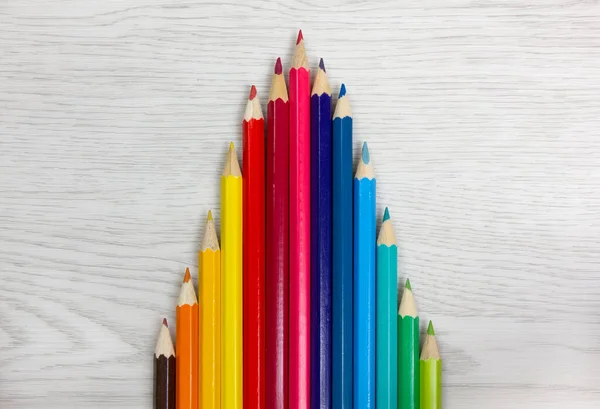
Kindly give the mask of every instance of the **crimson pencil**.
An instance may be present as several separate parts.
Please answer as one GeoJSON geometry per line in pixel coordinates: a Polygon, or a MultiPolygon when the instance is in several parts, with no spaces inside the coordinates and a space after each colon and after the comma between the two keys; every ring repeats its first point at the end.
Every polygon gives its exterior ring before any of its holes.
{"type": "Polygon", "coordinates": [[[243,372],[244,376],[243,399],[243,409],[265,409],[265,388],[265,293],[264,289],[265,273],[265,186],[264,121],[255,86],[252,86],[250,91],[242,125],[243,137],[243,272],[243,372]]]}
{"type": "Polygon", "coordinates": [[[266,376],[267,409],[288,409],[288,403],[288,236],[288,165],[289,107],[288,96],[280,58],[278,58],[274,70],[267,108],[267,193],[267,225],[266,234],[267,240],[266,255],[267,259],[266,276],[266,376]]]}
{"type": "Polygon", "coordinates": [[[290,263],[289,288],[289,403],[290,409],[308,409],[310,405],[310,235],[310,73],[301,30],[297,38],[295,54],[289,76],[290,113],[289,156],[290,163],[289,188],[289,259],[290,263]]]}

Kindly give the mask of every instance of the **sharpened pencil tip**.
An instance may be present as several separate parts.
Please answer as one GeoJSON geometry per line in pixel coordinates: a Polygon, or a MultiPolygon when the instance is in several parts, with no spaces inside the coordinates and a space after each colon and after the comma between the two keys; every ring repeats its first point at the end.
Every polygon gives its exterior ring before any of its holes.
{"type": "Polygon", "coordinates": [[[368,147],[367,142],[365,142],[363,143],[362,152],[362,159],[363,163],[368,165],[370,161],[370,155],[368,147]]]}
{"type": "Polygon", "coordinates": [[[296,45],[298,45],[303,39],[303,37],[302,30],[299,30],[298,36],[297,38],[296,45]]]}
{"type": "Polygon", "coordinates": [[[186,268],[186,269],[183,282],[186,283],[190,281],[191,280],[191,276],[189,268],[186,268]]]}
{"type": "Polygon", "coordinates": [[[208,212],[207,221],[213,221],[213,217],[212,212],[210,209],[208,212]]]}
{"type": "Polygon", "coordinates": [[[405,285],[405,288],[412,291],[411,284],[410,285],[410,280],[407,278],[405,285]]]}
{"type": "Polygon", "coordinates": [[[231,151],[235,150],[235,147],[233,142],[230,142],[229,149],[231,151]]]}
{"type": "Polygon", "coordinates": [[[282,58],[278,57],[274,68],[274,74],[281,75],[283,71],[282,70],[282,64],[281,59],[282,58]]]}
{"type": "Polygon", "coordinates": [[[166,327],[168,327],[168,323],[166,318],[163,318],[162,324],[166,327]]]}
{"type": "Polygon", "coordinates": [[[382,221],[384,222],[390,219],[390,216],[389,212],[388,207],[386,207],[384,213],[383,219],[382,221]]]}
{"type": "Polygon", "coordinates": [[[325,67],[323,58],[321,58],[319,63],[319,67],[322,71],[326,72],[326,68],[325,67]]]}
{"type": "Polygon", "coordinates": [[[433,325],[431,319],[429,322],[427,333],[428,335],[435,336],[435,333],[433,325]]]}
{"type": "Polygon", "coordinates": [[[338,97],[338,99],[346,95],[346,89],[345,84],[342,83],[340,89],[338,97]]]}
{"type": "Polygon", "coordinates": [[[251,100],[252,100],[256,97],[257,93],[256,87],[253,85],[252,84],[250,91],[248,99],[251,100]]]}

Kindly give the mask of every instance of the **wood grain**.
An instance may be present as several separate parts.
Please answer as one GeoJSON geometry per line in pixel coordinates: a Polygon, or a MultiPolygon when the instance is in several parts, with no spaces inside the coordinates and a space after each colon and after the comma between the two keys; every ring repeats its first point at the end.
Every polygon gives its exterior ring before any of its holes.
{"type": "Polygon", "coordinates": [[[183,1],[176,4],[155,0],[6,0],[0,3],[0,345],[0,405],[3,409],[62,408],[148,408],[151,404],[152,351],[162,316],[172,319],[184,266],[195,267],[206,211],[212,207],[218,222],[219,178],[230,138],[240,147],[240,124],[250,83],[255,83],[265,105],[273,62],[280,54],[288,68],[297,28],[302,27],[312,68],[323,56],[334,91],[345,81],[354,113],[357,155],[362,139],[368,139],[378,178],[378,212],[389,204],[398,237],[400,278],[410,276],[425,330],[426,320],[433,317],[444,362],[444,407],[450,409],[597,408],[600,401],[600,115],[600,4],[591,1],[537,0],[527,2],[510,0],[264,1],[183,1]]]}

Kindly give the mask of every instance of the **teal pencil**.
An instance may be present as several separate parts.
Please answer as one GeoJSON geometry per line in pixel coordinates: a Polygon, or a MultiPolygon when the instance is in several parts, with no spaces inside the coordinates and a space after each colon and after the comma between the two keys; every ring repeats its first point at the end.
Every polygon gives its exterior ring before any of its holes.
{"type": "Polygon", "coordinates": [[[377,243],[376,328],[376,404],[377,408],[397,409],[397,375],[398,365],[397,355],[398,351],[397,340],[397,324],[398,320],[397,311],[398,302],[397,297],[397,243],[388,208],[386,207],[377,243]]]}

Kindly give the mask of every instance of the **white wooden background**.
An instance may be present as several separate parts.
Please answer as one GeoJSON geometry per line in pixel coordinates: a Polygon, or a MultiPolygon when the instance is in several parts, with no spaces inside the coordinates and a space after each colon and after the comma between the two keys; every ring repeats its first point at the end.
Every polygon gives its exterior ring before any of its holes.
{"type": "Polygon", "coordinates": [[[302,27],[312,67],[323,56],[335,91],[345,81],[354,111],[356,146],[368,139],[378,176],[378,213],[389,204],[399,240],[401,279],[410,276],[423,323],[434,318],[444,362],[444,406],[448,409],[558,409],[599,408],[600,398],[600,5],[597,1],[537,0],[240,1],[162,0],[3,0],[0,5],[0,401],[1,409],[66,408],[150,408],[152,392],[152,353],[161,317],[172,318],[184,267],[195,266],[206,210],[214,208],[218,219],[219,179],[229,139],[240,144],[240,122],[250,84],[256,84],[264,107],[274,58],[281,55],[288,69],[297,29],[302,27]]]}

